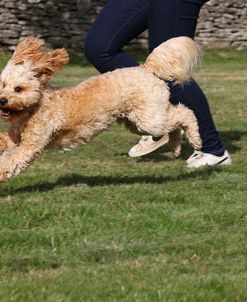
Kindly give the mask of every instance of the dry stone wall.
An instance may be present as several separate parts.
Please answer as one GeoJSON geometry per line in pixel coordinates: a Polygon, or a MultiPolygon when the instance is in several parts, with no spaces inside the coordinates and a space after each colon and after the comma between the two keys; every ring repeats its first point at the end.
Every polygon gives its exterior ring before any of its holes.
{"type": "MultiPolygon", "coordinates": [[[[40,37],[47,44],[52,47],[59,47],[64,46],[69,49],[82,49],[86,34],[89,28],[96,16],[103,7],[105,0],[4,0],[0,0],[0,48],[13,49],[17,42],[23,37],[32,35],[40,37]]],[[[211,0],[202,8],[197,30],[197,39],[202,44],[208,47],[225,46],[233,46],[243,48],[247,46],[247,0],[211,0]]],[[[147,47],[147,33],[145,33],[132,42],[132,46],[147,47]]]]}
{"type": "Polygon", "coordinates": [[[247,0],[211,0],[202,8],[197,28],[197,39],[203,44],[210,47],[232,46],[242,48],[247,48],[247,0]]]}

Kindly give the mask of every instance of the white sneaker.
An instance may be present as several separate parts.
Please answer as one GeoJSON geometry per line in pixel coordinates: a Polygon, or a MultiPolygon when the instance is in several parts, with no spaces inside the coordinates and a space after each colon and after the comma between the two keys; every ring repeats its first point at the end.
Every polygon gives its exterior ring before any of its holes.
{"type": "Polygon", "coordinates": [[[187,166],[190,168],[198,168],[204,166],[223,165],[230,165],[232,162],[229,154],[226,150],[222,156],[216,156],[212,154],[208,153],[204,153],[200,151],[195,151],[189,158],[187,161],[187,166]]]}
{"type": "Polygon", "coordinates": [[[200,157],[203,153],[203,152],[195,150],[193,154],[186,160],[187,164],[189,164],[195,159],[200,157]]]}
{"type": "Polygon", "coordinates": [[[169,137],[168,134],[163,136],[159,139],[160,140],[154,141],[152,136],[142,136],[141,140],[134,146],[130,149],[128,155],[131,157],[135,157],[142,156],[144,155],[152,152],[168,142],[169,141],[169,137]]]}

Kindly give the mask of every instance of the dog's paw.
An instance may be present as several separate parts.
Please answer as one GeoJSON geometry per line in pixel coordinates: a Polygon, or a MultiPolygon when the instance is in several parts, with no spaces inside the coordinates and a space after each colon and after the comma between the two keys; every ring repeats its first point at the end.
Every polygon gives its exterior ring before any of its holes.
{"type": "Polygon", "coordinates": [[[10,165],[11,161],[5,161],[4,156],[2,156],[0,160],[0,182],[4,182],[8,180],[14,173],[15,169],[15,165],[10,165]]]}
{"type": "Polygon", "coordinates": [[[6,182],[10,177],[11,177],[12,173],[8,171],[1,171],[0,174],[0,183],[6,182]]]}
{"type": "Polygon", "coordinates": [[[179,157],[181,154],[182,148],[180,144],[176,146],[173,150],[173,154],[175,158],[179,157]]]}

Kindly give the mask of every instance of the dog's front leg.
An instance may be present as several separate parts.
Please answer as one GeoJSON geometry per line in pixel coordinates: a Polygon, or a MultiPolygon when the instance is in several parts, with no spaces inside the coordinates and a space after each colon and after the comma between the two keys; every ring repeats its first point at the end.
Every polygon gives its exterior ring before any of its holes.
{"type": "Polygon", "coordinates": [[[0,158],[0,182],[4,182],[10,178],[11,176],[19,174],[23,170],[27,167],[30,163],[43,149],[49,141],[50,136],[49,131],[41,136],[37,133],[30,136],[24,137],[18,146],[16,146],[10,150],[5,152],[0,158]]]}
{"type": "Polygon", "coordinates": [[[15,146],[15,145],[12,141],[7,134],[3,133],[1,133],[0,136],[0,152],[6,151],[9,150],[15,146]]]}
{"type": "Polygon", "coordinates": [[[16,127],[10,127],[8,131],[8,132],[0,134],[0,152],[6,151],[10,151],[10,150],[15,148],[20,141],[19,131],[16,131],[18,130],[14,128],[16,127]]]}

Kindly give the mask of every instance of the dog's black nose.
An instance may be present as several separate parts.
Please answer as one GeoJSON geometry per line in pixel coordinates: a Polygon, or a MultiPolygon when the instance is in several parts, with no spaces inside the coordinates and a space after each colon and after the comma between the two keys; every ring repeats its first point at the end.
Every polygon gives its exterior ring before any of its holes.
{"type": "Polygon", "coordinates": [[[1,98],[0,101],[0,106],[5,106],[8,102],[9,101],[5,98],[1,98]]]}

